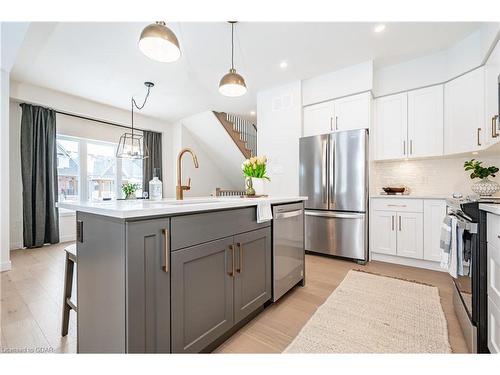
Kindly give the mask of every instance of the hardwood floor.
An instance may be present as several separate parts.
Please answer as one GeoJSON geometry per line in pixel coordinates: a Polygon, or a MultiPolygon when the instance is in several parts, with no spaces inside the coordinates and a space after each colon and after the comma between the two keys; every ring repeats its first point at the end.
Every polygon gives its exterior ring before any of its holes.
{"type": "MultiPolygon", "coordinates": [[[[355,263],[313,255],[306,255],[306,287],[297,287],[277,302],[269,307],[229,339],[216,349],[215,353],[279,353],[283,351],[318,308],[341,282],[350,269],[361,269],[374,273],[422,282],[438,287],[442,305],[448,323],[449,339],[453,352],[466,354],[467,348],[456,317],[453,310],[452,295],[452,281],[448,274],[374,261],[362,266],[355,263]]],[[[0,351],[7,351],[11,348],[29,352],[39,350],[62,352],[76,352],[76,315],[71,311],[69,335],[61,339],[60,333],[64,261],[64,248],[68,243],[30,250],[16,250],[11,252],[12,270],[1,274],[1,293],[0,297],[1,309],[1,328],[0,351]]]]}

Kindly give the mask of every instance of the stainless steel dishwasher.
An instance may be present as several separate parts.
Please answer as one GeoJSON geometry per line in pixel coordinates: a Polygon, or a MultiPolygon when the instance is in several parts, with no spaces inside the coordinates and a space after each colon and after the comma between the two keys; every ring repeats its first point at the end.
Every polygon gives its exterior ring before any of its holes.
{"type": "Polygon", "coordinates": [[[304,246],[304,214],[303,203],[293,203],[273,206],[273,303],[281,297],[304,278],[304,259],[305,255],[304,246]]]}

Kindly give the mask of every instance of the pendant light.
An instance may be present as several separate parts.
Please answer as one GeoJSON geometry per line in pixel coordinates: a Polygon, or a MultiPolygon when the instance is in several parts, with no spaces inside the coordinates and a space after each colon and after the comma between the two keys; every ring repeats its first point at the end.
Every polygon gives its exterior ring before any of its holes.
{"type": "Polygon", "coordinates": [[[172,62],[178,60],[181,55],[179,44],[176,36],[173,31],[169,29],[163,21],[158,21],[155,23],[149,25],[143,29],[139,39],[138,46],[144,55],[156,61],[163,62],[172,62]]]}
{"type": "Polygon", "coordinates": [[[120,138],[116,154],[116,158],[129,159],[144,159],[149,157],[149,151],[143,142],[143,137],[142,133],[134,133],[134,108],[141,110],[143,109],[148,99],[150,93],[150,89],[155,86],[153,82],[145,82],[144,84],[147,88],[147,92],[144,101],[141,106],[138,106],[134,98],[131,99],[131,132],[125,132],[120,138]]]}
{"type": "Polygon", "coordinates": [[[231,67],[228,73],[221,78],[219,85],[219,92],[223,95],[230,97],[236,97],[244,95],[246,93],[247,89],[244,78],[239,74],[238,74],[234,68],[234,25],[237,21],[228,21],[231,25],[231,67]]]}

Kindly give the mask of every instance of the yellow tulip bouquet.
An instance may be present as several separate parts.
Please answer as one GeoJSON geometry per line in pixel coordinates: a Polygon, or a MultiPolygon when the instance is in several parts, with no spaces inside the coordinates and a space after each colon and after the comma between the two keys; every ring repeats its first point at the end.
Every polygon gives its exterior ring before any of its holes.
{"type": "Polygon", "coordinates": [[[244,161],[242,165],[242,170],[245,177],[261,178],[265,179],[269,181],[270,179],[266,175],[266,167],[267,159],[264,155],[260,157],[252,157],[244,161]]]}

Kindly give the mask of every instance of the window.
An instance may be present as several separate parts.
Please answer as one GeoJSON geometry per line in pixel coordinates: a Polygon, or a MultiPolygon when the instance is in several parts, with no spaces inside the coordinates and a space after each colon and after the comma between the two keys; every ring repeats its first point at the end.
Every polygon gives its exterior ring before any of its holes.
{"type": "Polygon", "coordinates": [[[88,141],[87,144],[87,182],[88,200],[101,200],[105,198],[115,198],[120,195],[116,195],[116,168],[115,145],[108,143],[99,143],[88,141]]]}
{"type": "Polygon", "coordinates": [[[142,196],[142,160],[130,159],[119,159],[115,157],[117,144],[107,142],[97,141],[81,138],[57,135],[57,144],[58,186],[59,200],[98,200],[124,198],[121,186],[125,183],[137,183],[140,187],[136,193],[137,198],[142,196]]]}
{"type": "Polygon", "coordinates": [[[121,184],[130,183],[138,184],[139,188],[136,192],[136,197],[142,197],[143,169],[143,161],[139,159],[121,159],[121,184]]]}
{"type": "Polygon", "coordinates": [[[79,143],[80,142],[63,137],[57,136],[57,157],[58,179],[58,187],[59,201],[67,200],[71,201],[75,201],[79,199],[79,179],[80,174],[79,153],[79,143]]]}

